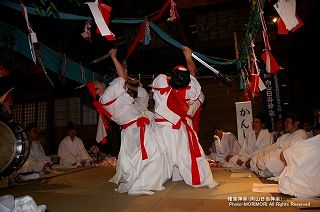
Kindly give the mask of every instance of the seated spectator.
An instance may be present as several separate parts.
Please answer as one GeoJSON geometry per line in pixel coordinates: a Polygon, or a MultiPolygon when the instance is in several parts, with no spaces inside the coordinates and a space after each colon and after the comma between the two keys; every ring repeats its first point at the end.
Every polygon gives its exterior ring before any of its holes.
{"type": "Polygon", "coordinates": [[[25,130],[26,132],[27,138],[30,144],[30,150],[29,155],[27,159],[21,168],[9,177],[10,184],[14,183],[18,183],[24,180],[39,178],[40,177],[40,173],[45,172],[50,172],[52,169],[52,165],[51,160],[45,153],[42,146],[40,141],[39,140],[39,136],[37,126],[37,124],[33,122],[27,125],[25,130]]]}
{"type": "Polygon", "coordinates": [[[229,161],[231,157],[238,154],[241,147],[237,139],[233,133],[229,132],[224,132],[222,129],[214,127],[213,129],[214,135],[214,140],[215,152],[210,153],[210,158],[214,160],[218,161],[223,164],[229,161]]]}
{"type": "Polygon", "coordinates": [[[20,173],[33,172],[38,172],[50,170],[52,169],[52,164],[51,160],[45,153],[42,146],[40,141],[38,140],[39,136],[37,127],[36,123],[31,123],[27,125],[26,130],[27,138],[29,142],[31,142],[30,152],[28,158],[24,164],[19,170],[18,172],[20,173]]]}
{"type": "Polygon", "coordinates": [[[307,134],[307,138],[309,138],[313,137],[313,123],[312,119],[305,118],[303,122],[302,123],[302,127],[306,132],[307,134]]]}
{"type": "Polygon", "coordinates": [[[266,129],[264,129],[265,125],[265,120],[262,114],[260,114],[253,117],[252,129],[248,134],[247,138],[245,140],[243,145],[240,150],[238,155],[233,156],[230,160],[228,166],[235,167],[241,166],[249,168],[250,166],[250,162],[251,158],[255,152],[259,150],[259,151],[268,146],[272,144],[273,144],[273,138],[269,131],[266,129]]]}
{"type": "Polygon", "coordinates": [[[286,194],[300,198],[305,198],[320,197],[320,186],[319,182],[320,176],[319,168],[320,160],[319,153],[320,155],[320,126],[319,124],[315,126],[314,131],[315,136],[301,142],[298,142],[286,149],[280,154],[281,158],[284,163],[285,167],[279,178],[279,189],[282,193],[286,194]]]}
{"type": "Polygon", "coordinates": [[[80,138],[76,136],[78,134],[77,133],[76,129],[72,123],[69,123],[68,131],[68,135],[60,142],[58,151],[58,155],[60,158],[60,165],[66,168],[74,168],[80,166],[89,166],[92,160],[84,146],[83,142],[80,138]]]}
{"type": "Polygon", "coordinates": [[[307,139],[307,134],[304,130],[300,129],[301,125],[300,119],[297,115],[292,113],[293,114],[288,114],[285,120],[285,132],[287,133],[280,137],[275,144],[269,146],[261,151],[254,153],[250,162],[250,166],[251,170],[263,177],[272,177],[272,176],[276,177],[280,175],[284,168],[283,164],[280,160],[280,153],[285,149],[291,146],[295,143],[307,139]]]}
{"type": "Polygon", "coordinates": [[[275,142],[276,142],[278,138],[284,134],[284,127],[283,120],[281,119],[276,119],[274,125],[274,131],[272,132],[271,133],[273,137],[274,141],[275,142]]]}

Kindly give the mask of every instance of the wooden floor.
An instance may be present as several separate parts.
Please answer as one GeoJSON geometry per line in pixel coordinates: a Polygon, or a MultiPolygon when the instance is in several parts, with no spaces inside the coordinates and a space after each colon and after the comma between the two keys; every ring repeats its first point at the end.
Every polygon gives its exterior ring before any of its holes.
{"type": "MultiPolygon", "coordinates": [[[[117,185],[107,182],[115,173],[115,167],[93,167],[95,168],[75,169],[71,171],[66,171],[62,174],[53,174],[44,176],[40,179],[29,182],[25,184],[0,188],[0,196],[11,194],[16,198],[28,195],[32,197],[38,205],[46,205],[48,212],[89,212],[122,211],[189,211],[295,211],[299,211],[302,207],[291,206],[292,202],[310,202],[312,207],[320,207],[320,200],[315,199],[303,200],[294,200],[287,196],[278,194],[252,192],[252,187],[253,183],[263,183],[252,172],[251,177],[243,178],[237,178],[231,177],[232,172],[223,168],[216,168],[212,169],[215,180],[220,183],[220,186],[214,189],[202,188],[194,188],[185,184],[183,181],[177,182],[168,181],[165,185],[165,190],[157,192],[151,196],[132,196],[115,192],[117,185]],[[280,201],[261,201],[261,196],[265,199],[277,196],[283,199],[280,201]],[[253,200],[249,201],[239,201],[234,199],[245,198],[249,199],[253,197],[260,197],[260,201],[253,200]],[[260,204],[274,204],[274,206],[257,206],[260,204]],[[242,204],[242,206],[230,206],[236,204],[242,204]]],[[[313,208],[305,207],[308,211],[313,208]]],[[[250,174],[246,169],[245,172],[250,174]]]]}

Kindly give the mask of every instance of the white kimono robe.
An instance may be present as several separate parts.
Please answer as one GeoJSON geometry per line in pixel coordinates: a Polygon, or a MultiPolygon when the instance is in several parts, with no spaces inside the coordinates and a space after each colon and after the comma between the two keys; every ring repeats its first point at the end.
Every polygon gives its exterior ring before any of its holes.
{"type": "Polygon", "coordinates": [[[283,151],[284,157],[287,163],[287,165],[284,169],[279,178],[279,190],[283,193],[291,195],[299,198],[303,198],[320,197],[320,185],[319,181],[320,177],[320,134],[304,141],[298,142],[283,151]]]}
{"type": "Polygon", "coordinates": [[[259,132],[258,138],[256,138],[254,130],[250,131],[241,148],[238,155],[233,156],[228,163],[228,166],[234,167],[238,167],[237,163],[236,165],[237,160],[240,160],[244,162],[242,166],[245,167],[245,162],[250,159],[251,159],[254,152],[262,149],[272,144],[273,142],[273,137],[270,132],[266,129],[261,129],[260,134],[259,132]]]}
{"type": "Polygon", "coordinates": [[[134,104],[133,102],[134,107],[136,107],[142,115],[150,119],[150,120],[154,119],[154,113],[148,110],[149,95],[147,91],[142,87],[138,87],[138,93],[136,98],[134,98],[134,104]]]}
{"type": "MultiPolygon", "coordinates": [[[[145,126],[144,139],[144,144],[147,154],[147,159],[142,160],[142,155],[140,139],[140,129],[136,122],[121,131],[121,144],[117,162],[116,173],[109,181],[120,185],[116,190],[120,193],[128,192],[128,194],[138,195],[143,194],[151,195],[157,190],[164,190],[162,177],[163,171],[163,155],[159,148],[157,140],[151,123],[145,126]]],[[[115,99],[117,100],[111,104],[103,107],[112,115],[111,119],[119,125],[124,125],[141,117],[145,117],[134,105],[134,99],[128,94],[124,88],[125,80],[119,77],[111,82],[101,97],[99,101],[104,104],[115,99]]],[[[99,124],[103,124],[100,121],[99,124]]]]}
{"type": "Polygon", "coordinates": [[[282,161],[280,159],[280,155],[281,151],[289,147],[293,144],[304,140],[307,138],[307,133],[303,130],[300,129],[292,133],[287,133],[280,137],[278,139],[276,143],[266,148],[261,151],[255,153],[250,162],[251,168],[251,170],[263,177],[279,176],[283,170],[284,169],[284,165],[282,161]]]}
{"type": "Polygon", "coordinates": [[[75,137],[73,141],[71,140],[70,136],[67,136],[60,142],[58,150],[58,155],[60,158],[60,165],[66,168],[74,168],[81,165],[80,161],[84,160],[86,161],[86,165],[90,165],[90,161],[92,161],[92,160],[84,146],[84,145],[81,139],[77,137],[75,137]],[[71,165],[73,164],[77,164],[75,166],[71,165]]]}
{"type": "MultiPolygon", "coordinates": [[[[167,101],[170,91],[166,93],[161,94],[159,90],[154,89],[154,93],[153,97],[155,101],[155,119],[165,119],[168,121],[160,122],[156,122],[155,132],[158,138],[159,143],[162,150],[166,156],[164,178],[165,181],[171,178],[173,181],[184,180],[186,184],[196,187],[205,186],[210,188],[214,188],[219,185],[213,178],[212,173],[201,146],[198,141],[196,141],[200,151],[201,157],[196,158],[196,164],[197,162],[200,178],[200,184],[194,186],[192,182],[191,160],[192,162],[190,151],[188,136],[187,130],[185,124],[181,124],[180,129],[173,129],[172,126],[180,120],[180,116],[179,116],[168,108],[167,101]]],[[[186,99],[189,99],[190,104],[198,98],[201,91],[201,87],[197,80],[192,76],[190,75],[191,81],[189,85],[191,87],[186,92],[186,99]]],[[[152,88],[168,88],[167,76],[160,74],[154,80],[152,84],[152,88]]],[[[189,126],[192,126],[191,122],[187,120],[189,126]]]]}
{"type": "Polygon", "coordinates": [[[233,155],[238,155],[241,147],[237,139],[233,133],[229,132],[223,132],[222,138],[220,139],[217,135],[215,140],[214,143],[216,151],[210,154],[211,159],[218,161],[223,164],[226,164],[226,157],[230,155],[235,156],[233,155]]]}
{"type": "MultiPolygon", "coordinates": [[[[189,109],[187,114],[191,117],[193,117],[197,111],[201,106],[204,101],[205,98],[203,93],[202,92],[201,90],[199,97],[194,101],[189,103],[192,103],[189,105],[189,109]]],[[[189,118],[188,120],[190,120],[189,118]]]]}
{"type": "Polygon", "coordinates": [[[52,161],[51,160],[47,155],[46,157],[46,155],[40,142],[41,141],[32,141],[31,143],[30,152],[28,158],[24,164],[18,171],[18,173],[33,172],[39,172],[43,170],[45,164],[52,161]]]}

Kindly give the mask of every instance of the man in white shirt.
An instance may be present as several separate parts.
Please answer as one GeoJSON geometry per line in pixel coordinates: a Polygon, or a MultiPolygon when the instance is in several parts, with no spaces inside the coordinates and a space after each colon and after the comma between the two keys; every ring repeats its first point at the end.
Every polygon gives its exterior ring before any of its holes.
{"type": "Polygon", "coordinates": [[[237,139],[233,133],[229,132],[224,132],[222,129],[213,127],[213,131],[215,136],[214,137],[214,143],[215,149],[216,151],[211,153],[210,155],[211,159],[218,161],[223,164],[224,164],[230,160],[230,158],[239,153],[241,147],[237,139]]]}
{"type": "Polygon", "coordinates": [[[39,142],[39,137],[37,125],[37,124],[33,122],[27,125],[25,130],[27,135],[28,142],[30,143],[30,151],[27,159],[23,165],[19,169],[9,176],[9,184],[21,183],[22,181],[39,178],[41,173],[46,173],[52,171],[52,164],[51,159],[47,156],[46,155],[44,151],[40,141],[39,142]]]}
{"type": "Polygon", "coordinates": [[[280,153],[285,149],[291,146],[295,143],[307,139],[307,133],[303,130],[299,128],[301,124],[298,117],[292,114],[288,114],[285,120],[285,130],[286,134],[278,138],[276,143],[269,146],[261,151],[255,153],[252,158],[250,162],[250,166],[251,170],[256,172],[258,174],[263,177],[270,177],[275,176],[275,177],[280,175],[284,168],[284,164],[280,161],[280,153]]]}
{"type": "Polygon", "coordinates": [[[272,144],[273,142],[273,137],[270,132],[266,129],[264,129],[264,120],[263,116],[255,116],[253,119],[252,127],[253,129],[254,130],[250,131],[244,143],[239,152],[239,154],[232,157],[229,162],[228,165],[232,167],[234,166],[236,167],[241,166],[249,168],[250,166],[250,161],[254,153],[254,152],[259,151],[264,148],[272,144]]]}
{"type": "Polygon", "coordinates": [[[18,171],[18,173],[37,172],[46,171],[51,169],[52,167],[51,159],[47,156],[46,155],[41,144],[39,140],[39,136],[37,127],[36,123],[30,123],[26,128],[27,139],[31,142],[30,152],[28,158],[24,164],[18,171]]]}
{"type": "Polygon", "coordinates": [[[68,135],[60,142],[58,151],[58,155],[60,158],[60,165],[67,168],[75,168],[79,166],[89,166],[92,160],[84,146],[83,142],[80,138],[76,136],[77,132],[74,126],[70,124],[68,131],[68,135]]]}

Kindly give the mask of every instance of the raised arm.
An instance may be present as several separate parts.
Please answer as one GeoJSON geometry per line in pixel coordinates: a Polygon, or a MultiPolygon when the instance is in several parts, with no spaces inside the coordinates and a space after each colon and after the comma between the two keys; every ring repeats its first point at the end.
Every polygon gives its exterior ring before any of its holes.
{"type": "Polygon", "coordinates": [[[110,49],[110,55],[113,62],[115,66],[118,76],[122,78],[126,81],[128,80],[128,76],[127,72],[120,62],[118,60],[116,56],[116,50],[114,49],[110,49]]]}
{"type": "Polygon", "coordinates": [[[185,57],[187,64],[187,68],[190,72],[192,76],[196,77],[197,69],[195,64],[192,58],[192,50],[188,47],[184,46],[183,49],[183,53],[185,57]]]}

